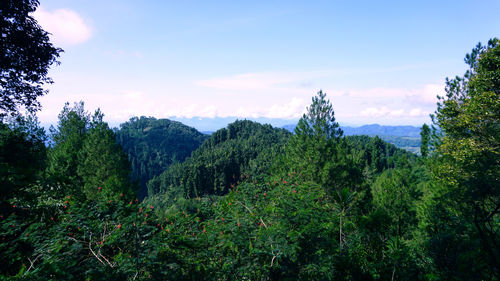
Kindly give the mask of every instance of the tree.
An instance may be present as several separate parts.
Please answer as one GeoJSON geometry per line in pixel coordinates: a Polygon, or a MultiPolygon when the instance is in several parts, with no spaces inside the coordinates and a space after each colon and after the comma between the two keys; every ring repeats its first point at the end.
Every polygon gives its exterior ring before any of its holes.
{"type": "Polygon", "coordinates": [[[421,140],[420,153],[423,158],[427,157],[429,153],[430,135],[430,127],[426,124],[424,124],[421,129],[421,134],[420,132],[421,138],[421,140]]]}
{"type": "Polygon", "coordinates": [[[4,212],[4,207],[8,205],[8,200],[13,199],[25,201],[31,199],[32,195],[30,194],[29,189],[35,182],[40,180],[45,164],[46,152],[46,148],[44,144],[45,138],[45,133],[34,117],[26,117],[18,116],[8,124],[0,123],[0,213],[4,212]]]}
{"type": "Polygon", "coordinates": [[[355,191],[351,193],[348,188],[342,188],[341,190],[337,190],[336,194],[334,194],[334,199],[336,203],[335,206],[336,211],[338,211],[339,215],[339,246],[340,252],[342,252],[344,241],[342,230],[343,226],[343,221],[344,217],[352,207],[352,204],[356,195],[355,191]]]}
{"type": "Polygon", "coordinates": [[[133,180],[138,180],[141,186],[139,193],[139,198],[144,198],[147,194],[146,183],[161,174],[173,164],[183,162],[195,150],[199,147],[208,136],[199,132],[195,129],[178,122],[165,119],[156,119],[152,117],[135,117],[120,125],[120,129],[116,133],[118,142],[126,152],[131,162],[132,174],[133,180]]]}
{"type": "Polygon", "coordinates": [[[267,173],[272,162],[271,159],[283,146],[289,138],[290,133],[283,129],[278,129],[268,125],[264,125],[248,120],[242,120],[234,122],[212,134],[208,139],[183,162],[178,165],[172,165],[159,176],[155,178],[148,183],[149,194],[169,192],[175,187],[182,187],[184,194],[188,197],[194,197],[212,194],[222,195],[227,193],[237,182],[247,177],[255,179],[267,173]]]}
{"type": "Polygon", "coordinates": [[[49,177],[54,183],[78,186],[82,186],[82,180],[76,171],[79,164],[78,157],[78,152],[82,149],[84,141],[87,136],[90,124],[90,114],[84,110],[84,102],[78,102],[71,108],[67,102],[59,115],[59,120],[57,128],[51,127],[51,139],[53,143],[48,153],[48,162],[47,172],[49,177]]]}
{"type": "Polygon", "coordinates": [[[307,108],[307,112],[299,121],[295,129],[295,133],[290,140],[287,146],[284,158],[276,165],[275,170],[279,171],[283,174],[292,172],[296,172],[303,176],[305,180],[316,182],[326,189],[328,193],[332,194],[339,191],[344,188],[349,188],[352,192],[362,179],[361,174],[360,165],[356,165],[354,157],[350,152],[350,147],[346,139],[342,137],[343,133],[335,119],[334,114],[333,107],[330,101],[326,98],[326,94],[320,90],[312,99],[312,104],[307,108]]]}
{"type": "Polygon", "coordinates": [[[52,83],[52,79],[47,76],[49,67],[58,61],[57,59],[62,51],[60,48],[55,48],[49,40],[48,33],[41,28],[30,13],[34,12],[39,4],[39,0],[4,0],[0,2],[0,75],[0,118],[10,114],[16,114],[19,106],[24,106],[28,111],[33,112],[40,108],[37,98],[47,93],[41,86],[52,83]]]}
{"type": "Polygon", "coordinates": [[[408,168],[400,168],[398,169],[390,169],[386,170],[379,175],[371,187],[371,192],[373,200],[373,206],[387,215],[391,220],[390,226],[386,229],[387,239],[386,243],[387,251],[386,255],[390,259],[392,264],[391,275],[393,281],[395,275],[399,277],[401,269],[406,266],[407,275],[415,264],[408,265],[408,261],[413,260],[408,257],[412,254],[402,250],[406,248],[412,238],[412,230],[417,226],[416,215],[416,208],[415,204],[419,198],[420,194],[417,189],[417,185],[419,178],[408,168]]]}
{"type": "Polygon", "coordinates": [[[114,133],[103,120],[103,113],[98,109],[94,114],[86,137],[83,142],[81,149],[78,153],[78,158],[77,175],[82,178],[83,186],[83,191],[87,199],[95,199],[98,195],[107,198],[118,198],[119,196],[129,198],[133,195],[133,191],[130,174],[130,165],[127,156],[122,149],[116,142],[116,137],[114,133]]]}
{"type": "MultiPolygon", "coordinates": [[[[464,59],[470,68],[463,77],[457,77],[446,81],[446,96],[441,98],[436,112],[433,118],[435,123],[444,133],[439,139],[436,151],[439,157],[434,172],[434,176],[442,186],[437,195],[437,200],[443,207],[436,206],[435,214],[439,214],[442,220],[454,221],[456,241],[461,241],[464,236],[469,237],[468,244],[479,244],[474,251],[463,253],[456,260],[457,265],[472,271],[470,265],[461,264],[461,260],[474,262],[472,268],[481,273],[481,279],[492,279],[491,276],[500,276],[500,171],[500,42],[497,38],[489,40],[487,47],[479,44],[464,59]],[[466,253],[468,258],[463,258],[466,253]]],[[[442,235],[438,227],[434,235],[442,235]]]]}
{"type": "Polygon", "coordinates": [[[326,94],[320,90],[312,99],[312,103],[307,109],[307,113],[303,114],[295,129],[295,134],[291,139],[288,146],[286,164],[282,166],[289,170],[284,172],[296,171],[303,175],[306,179],[314,181],[323,185],[325,181],[324,169],[331,160],[335,157],[336,151],[336,147],[339,143],[343,131],[339,128],[339,124],[335,120],[333,107],[329,100],[326,99],[326,94]]]}
{"type": "Polygon", "coordinates": [[[325,138],[329,140],[337,140],[341,137],[343,133],[335,119],[333,107],[329,100],[326,98],[326,94],[321,89],[312,99],[312,104],[307,109],[307,114],[303,114],[303,115],[295,129],[295,134],[301,136],[314,136],[318,138],[325,138]]]}
{"type": "Polygon", "coordinates": [[[98,109],[92,117],[84,108],[84,102],[78,102],[71,108],[67,102],[59,116],[59,123],[57,129],[51,128],[53,144],[48,153],[48,161],[47,174],[54,187],[61,187],[65,189],[65,193],[88,199],[95,198],[97,193],[103,194],[108,198],[116,197],[121,193],[128,196],[133,194],[130,173],[130,166],[127,156],[116,141],[116,135],[103,120],[103,113],[98,109]]]}

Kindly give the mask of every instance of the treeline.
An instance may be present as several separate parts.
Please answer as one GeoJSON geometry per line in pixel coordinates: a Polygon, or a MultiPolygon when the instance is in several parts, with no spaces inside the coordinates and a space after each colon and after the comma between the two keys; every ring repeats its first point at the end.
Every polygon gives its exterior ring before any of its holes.
{"type": "Polygon", "coordinates": [[[313,99],[292,135],[283,130],[247,121],[237,121],[207,138],[180,124],[148,118],[132,119],[118,131],[111,130],[99,110],[92,114],[86,112],[82,103],[64,106],[57,126],[50,130],[51,145],[45,146],[47,136],[34,117],[3,118],[0,128],[0,280],[499,280],[500,242],[500,125],[500,41],[492,38],[486,46],[478,45],[466,58],[469,68],[465,75],[446,81],[446,96],[440,99],[431,128],[422,126],[421,157],[397,148],[380,139],[363,136],[345,137],[335,118],[332,104],[321,90],[313,99]],[[141,202],[136,195],[145,182],[150,194],[141,202]]]}

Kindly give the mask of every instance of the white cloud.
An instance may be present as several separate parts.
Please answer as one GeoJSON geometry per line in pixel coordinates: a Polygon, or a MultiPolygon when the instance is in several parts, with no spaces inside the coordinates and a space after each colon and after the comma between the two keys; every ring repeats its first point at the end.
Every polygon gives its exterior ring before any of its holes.
{"type": "Polygon", "coordinates": [[[69,9],[60,9],[49,11],[40,6],[34,13],[33,16],[44,29],[45,30],[52,34],[51,39],[55,45],[67,46],[80,44],[88,40],[93,35],[90,27],[78,13],[69,9]]]}
{"type": "Polygon", "coordinates": [[[303,99],[297,98],[292,98],[292,100],[285,104],[274,105],[270,107],[270,108],[264,116],[270,118],[282,118],[284,119],[300,117],[304,112],[307,105],[303,99]]]}
{"type": "Polygon", "coordinates": [[[398,110],[394,110],[390,112],[390,116],[393,117],[399,117],[403,116],[404,112],[404,109],[400,109],[398,110]]]}
{"type": "Polygon", "coordinates": [[[262,116],[262,110],[257,107],[245,106],[239,106],[237,110],[232,114],[229,112],[225,112],[227,113],[220,117],[227,117],[232,116],[240,118],[250,117],[251,118],[257,118],[261,116],[262,116]]]}
{"type": "Polygon", "coordinates": [[[437,100],[436,95],[444,95],[444,87],[440,84],[427,84],[422,87],[410,89],[406,88],[377,88],[359,89],[339,90],[328,92],[329,95],[336,96],[346,96],[363,98],[384,99],[391,99],[406,100],[412,103],[416,103],[435,106],[437,100]]]}
{"type": "Polygon", "coordinates": [[[430,105],[435,106],[438,100],[437,99],[437,95],[441,96],[445,95],[444,87],[443,84],[426,84],[422,89],[418,89],[413,91],[409,94],[408,93],[408,97],[410,101],[425,105],[430,105]]]}
{"type": "Polygon", "coordinates": [[[125,93],[125,96],[127,99],[134,100],[138,101],[142,99],[144,95],[142,92],[138,91],[129,91],[125,93]]]}
{"type": "Polygon", "coordinates": [[[222,90],[244,91],[247,90],[260,90],[282,88],[284,87],[303,90],[306,89],[311,89],[315,83],[311,80],[319,79],[327,77],[331,77],[343,72],[343,70],[315,70],[311,71],[295,72],[291,71],[271,72],[273,71],[265,72],[243,73],[224,77],[212,78],[195,82],[195,84],[203,87],[222,90]]]}
{"type": "Polygon", "coordinates": [[[370,107],[363,110],[360,114],[365,117],[374,117],[376,118],[385,116],[389,114],[390,112],[390,111],[386,106],[378,108],[374,107],[370,107]]]}
{"type": "Polygon", "coordinates": [[[427,116],[431,113],[419,108],[412,108],[408,113],[403,109],[391,109],[385,106],[380,107],[372,107],[366,108],[360,112],[360,116],[371,118],[379,118],[388,117],[392,118],[397,117],[405,117],[403,118],[412,117],[420,117],[427,116]]]}
{"type": "Polygon", "coordinates": [[[210,105],[208,106],[203,108],[199,111],[197,116],[201,116],[211,118],[215,118],[217,115],[217,110],[215,106],[214,105],[210,105]]]}
{"type": "Polygon", "coordinates": [[[430,114],[430,112],[425,112],[420,108],[414,108],[410,111],[409,116],[411,117],[415,117],[426,116],[430,114]]]}
{"type": "MultiPolygon", "coordinates": [[[[80,76],[69,76],[73,79],[63,84],[61,78],[56,77],[58,83],[53,85],[54,91],[42,99],[45,111],[57,104],[57,112],[51,111],[52,118],[56,118],[58,112],[66,100],[75,101],[83,99],[91,108],[99,106],[112,119],[126,121],[129,117],[143,115],[161,118],[170,116],[185,117],[221,117],[256,118],[261,117],[291,119],[299,119],[311,102],[311,98],[319,89],[316,85],[320,85],[334,106],[335,114],[339,122],[355,124],[377,123],[420,124],[428,121],[428,114],[435,110],[435,96],[441,93],[443,86],[429,83],[412,88],[386,88],[382,87],[358,88],[346,86],[338,87],[331,80],[333,71],[308,71],[304,72],[266,72],[242,74],[200,81],[192,84],[185,80],[166,83],[161,79],[145,85],[141,84],[141,79],[130,79],[115,81],[114,84],[107,81],[97,85],[80,76]],[[313,81],[306,86],[303,81],[313,81]]],[[[132,51],[123,51],[122,54],[135,55],[132,51]]]]}
{"type": "Polygon", "coordinates": [[[279,91],[301,96],[312,95],[314,90],[318,90],[312,85],[320,85],[327,93],[331,97],[338,97],[347,96],[355,98],[380,99],[395,100],[423,106],[435,106],[437,100],[436,95],[444,95],[444,88],[442,84],[426,84],[417,88],[389,88],[383,87],[361,88],[329,88],[325,83],[326,79],[334,79],[339,75],[356,73],[355,70],[329,69],[331,70],[320,70],[301,72],[265,72],[247,73],[217,78],[208,79],[195,82],[196,85],[212,89],[232,91],[250,91],[256,93],[267,91],[275,93],[279,91]]]}

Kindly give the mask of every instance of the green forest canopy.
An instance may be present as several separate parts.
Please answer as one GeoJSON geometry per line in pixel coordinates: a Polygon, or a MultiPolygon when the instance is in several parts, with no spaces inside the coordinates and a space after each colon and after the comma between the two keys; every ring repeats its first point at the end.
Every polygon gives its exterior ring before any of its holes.
{"type": "MultiPolygon", "coordinates": [[[[99,109],[92,114],[85,111],[83,102],[64,106],[57,126],[49,132],[54,143],[45,147],[46,135],[34,116],[1,120],[0,130],[0,280],[390,280],[500,280],[500,156],[500,45],[498,39],[491,39],[487,45],[477,45],[465,59],[469,69],[464,76],[446,80],[446,96],[441,98],[433,118],[432,127],[422,129],[422,156],[417,156],[388,144],[379,138],[363,136],[345,137],[334,116],[333,105],[322,91],[315,95],[292,136],[283,130],[247,121],[238,121],[208,138],[195,150],[192,140],[205,138],[175,122],[160,121],[186,132],[188,143],[194,152],[182,162],[181,152],[173,151],[168,168],[148,184],[151,195],[141,202],[137,197],[138,186],[133,180],[129,159],[136,159],[138,165],[164,165],[147,153],[158,153],[148,141],[163,141],[139,136],[153,130],[153,125],[127,131],[137,136],[132,142],[145,143],[147,147],[139,149],[143,156],[130,158],[116,140],[121,138],[103,120],[103,114],[99,109]]],[[[128,125],[142,122],[134,119],[128,125]]]]}
{"type": "Polygon", "coordinates": [[[132,179],[139,181],[140,189],[139,193],[141,198],[147,194],[146,184],[149,180],[159,175],[173,164],[183,162],[196,149],[201,145],[208,136],[201,133],[194,129],[179,122],[171,121],[167,119],[156,119],[152,117],[135,117],[120,125],[120,129],[116,131],[117,140],[127,154],[131,165],[132,173],[132,179]]]}

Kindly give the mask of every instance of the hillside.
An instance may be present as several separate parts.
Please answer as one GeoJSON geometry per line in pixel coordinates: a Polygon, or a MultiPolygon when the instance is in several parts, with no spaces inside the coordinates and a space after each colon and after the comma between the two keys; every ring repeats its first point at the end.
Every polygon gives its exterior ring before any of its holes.
{"type": "Polygon", "coordinates": [[[139,118],[135,117],[120,125],[120,129],[116,131],[117,141],[123,148],[128,155],[132,170],[132,178],[139,181],[141,188],[139,195],[143,198],[146,194],[146,183],[155,176],[160,174],[174,163],[183,162],[196,149],[203,143],[207,136],[199,132],[195,129],[178,122],[165,119],[158,119],[143,116],[139,118]]]}
{"type": "Polygon", "coordinates": [[[212,134],[184,163],[174,165],[148,183],[148,189],[149,195],[166,192],[175,187],[180,187],[186,196],[190,197],[211,194],[225,194],[231,186],[237,183],[242,176],[263,174],[267,171],[273,159],[278,153],[291,135],[287,130],[274,128],[270,125],[264,125],[251,121],[245,120],[234,122],[212,134]]]}

